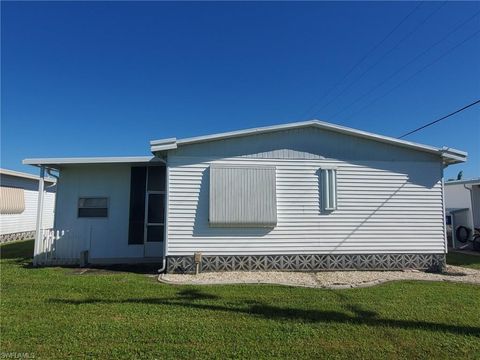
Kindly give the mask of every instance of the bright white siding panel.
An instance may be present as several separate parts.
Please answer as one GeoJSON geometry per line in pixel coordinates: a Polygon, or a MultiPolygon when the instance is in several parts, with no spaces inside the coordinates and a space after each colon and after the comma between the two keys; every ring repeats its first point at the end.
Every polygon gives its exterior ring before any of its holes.
{"type": "MultiPolygon", "coordinates": [[[[3,234],[32,231],[36,230],[36,220],[38,196],[38,181],[31,179],[18,178],[12,176],[2,175],[1,180],[1,184],[5,186],[12,186],[24,189],[25,210],[19,214],[0,214],[0,233],[3,234]]],[[[43,228],[52,228],[53,226],[55,202],[55,187],[51,188],[47,188],[45,193],[44,204],[43,228]]],[[[47,183],[46,186],[51,185],[47,183]]]]}
{"type": "Polygon", "coordinates": [[[56,256],[68,258],[73,255],[77,258],[82,250],[89,250],[89,255],[92,260],[114,258],[133,258],[144,257],[144,245],[128,245],[128,237],[130,190],[130,164],[115,164],[111,165],[99,164],[93,164],[88,166],[74,165],[61,169],[57,195],[57,214],[55,224],[55,229],[66,234],[57,243],[58,250],[56,256]],[[108,197],[108,218],[84,218],[78,217],[78,202],[80,197],[108,197]]]}
{"type": "Polygon", "coordinates": [[[462,184],[449,184],[448,182],[444,184],[445,200],[445,206],[447,209],[452,208],[468,208],[469,210],[464,214],[457,214],[455,220],[457,225],[462,225],[467,227],[472,228],[474,223],[474,218],[472,210],[472,197],[470,191],[462,184]]]}
{"type": "Polygon", "coordinates": [[[355,253],[444,253],[444,241],[441,172],[440,162],[365,162],[351,163],[329,160],[295,160],[235,158],[225,159],[219,163],[246,165],[267,165],[276,167],[277,224],[273,229],[263,228],[213,228],[208,225],[209,180],[208,169],[211,161],[191,158],[171,157],[169,161],[168,244],[167,255],[189,255],[198,250],[210,255],[329,253],[334,254],[355,253]],[[320,205],[319,168],[328,165],[337,167],[337,210],[330,213],[322,213],[320,205]]]}
{"type": "Polygon", "coordinates": [[[275,167],[255,166],[244,167],[240,166],[224,166],[212,165],[209,169],[210,190],[209,203],[209,222],[210,226],[229,227],[235,226],[240,227],[270,227],[275,225],[277,221],[276,208],[276,192],[275,167]]]}

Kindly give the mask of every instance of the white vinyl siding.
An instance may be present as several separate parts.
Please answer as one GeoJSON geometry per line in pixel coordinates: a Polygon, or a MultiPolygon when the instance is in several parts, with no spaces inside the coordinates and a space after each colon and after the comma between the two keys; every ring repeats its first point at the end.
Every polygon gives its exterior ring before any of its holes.
{"type": "Polygon", "coordinates": [[[230,158],[219,161],[190,157],[170,157],[169,163],[168,236],[167,255],[192,255],[196,250],[210,255],[298,254],[307,253],[330,254],[405,253],[444,253],[444,245],[441,170],[440,162],[388,162],[368,161],[353,163],[331,160],[260,159],[230,158]],[[212,163],[216,164],[224,162],[246,166],[276,166],[277,224],[273,229],[263,228],[215,228],[208,225],[208,168],[212,163]],[[327,167],[337,168],[337,210],[327,213],[321,211],[319,180],[319,169],[327,167]]]}
{"type": "Polygon", "coordinates": [[[209,222],[211,226],[224,227],[270,227],[275,225],[277,221],[276,202],[276,192],[275,167],[256,166],[212,165],[210,171],[209,222]]]}

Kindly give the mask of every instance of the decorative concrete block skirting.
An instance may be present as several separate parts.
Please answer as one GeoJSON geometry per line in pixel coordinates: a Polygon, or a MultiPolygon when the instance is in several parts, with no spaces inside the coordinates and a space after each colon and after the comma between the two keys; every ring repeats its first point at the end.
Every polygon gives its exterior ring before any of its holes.
{"type": "Polygon", "coordinates": [[[0,237],[0,243],[3,243],[17,241],[33,239],[35,238],[35,232],[37,231],[24,231],[26,232],[21,232],[5,234],[1,234],[0,237]]]}
{"type": "MultiPolygon", "coordinates": [[[[364,254],[330,255],[308,254],[304,255],[260,255],[238,256],[203,256],[200,266],[201,272],[238,271],[319,271],[342,270],[390,270],[413,269],[433,271],[437,272],[442,270],[446,265],[445,254],[364,254]]],[[[193,256],[167,256],[167,273],[195,273],[194,257],[193,256]]]]}

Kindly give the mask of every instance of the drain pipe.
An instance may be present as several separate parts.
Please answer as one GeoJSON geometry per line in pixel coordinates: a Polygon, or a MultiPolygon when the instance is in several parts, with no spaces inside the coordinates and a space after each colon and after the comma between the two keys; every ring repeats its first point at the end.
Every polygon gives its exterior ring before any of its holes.
{"type": "Polygon", "coordinates": [[[48,188],[56,186],[57,183],[59,179],[59,176],[51,173],[52,169],[51,168],[47,168],[46,171],[49,176],[55,178],[56,180],[56,182],[52,183],[53,184],[46,187],[47,188],[48,188]]]}
{"type": "Polygon", "coordinates": [[[162,259],[162,267],[156,271],[159,273],[159,274],[164,272],[166,268],[166,259],[164,256],[162,259]]]}
{"type": "Polygon", "coordinates": [[[469,213],[469,217],[472,222],[471,221],[472,227],[472,231],[471,233],[473,238],[475,231],[475,227],[473,215],[473,189],[467,186],[467,184],[463,184],[463,187],[470,192],[470,200],[469,213]]]}
{"type": "Polygon", "coordinates": [[[41,165],[40,168],[40,172],[38,188],[37,207],[36,228],[35,237],[34,250],[33,265],[37,267],[40,263],[40,258],[39,256],[43,250],[41,244],[43,240],[43,228],[42,223],[44,199],[44,184],[45,170],[45,166],[41,165]]]}
{"type": "MultiPolygon", "coordinates": [[[[162,159],[165,165],[165,204],[164,208],[165,213],[164,214],[165,218],[164,225],[164,241],[163,246],[162,267],[156,271],[159,273],[163,273],[166,269],[166,256],[167,252],[168,234],[168,219],[169,197],[169,170],[168,161],[162,159]]],[[[156,156],[158,154],[153,154],[156,156]]]]}

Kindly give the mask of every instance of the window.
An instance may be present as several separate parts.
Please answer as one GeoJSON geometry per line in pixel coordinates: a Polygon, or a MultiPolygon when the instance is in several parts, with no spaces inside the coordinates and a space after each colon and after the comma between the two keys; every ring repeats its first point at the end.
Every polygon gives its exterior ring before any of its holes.
{"type": "Polygon", "coordinates": [[[78,217],[95,218],[104,217],[108,217],[108,199],[105,197],[83,197],[79,198],[78,207],[78,217]]]}
{"type": "Polygon", "coordinates": [[[337,208],[336,169],[328,168],[322,168],[321,171],[321,195],[322,209],[325,211],[332,211],[337,208]]]}
{"type": "Polygon", "coordinates": [[[209,222],[211,226],[222,227],[271,227],[277,224],[276,193],[276,176],[275,167],[259,166],[252,167],[227,165],[216,165],[210,166],[210,188],[209,211],[209,222]]]}
{"type": "Polygon", "coordinates": [[[24,189],[20,188],[13,187],[1,186],[0,189],[0,214],[20,214],[24,212],[25,206],[24,189]]]}

